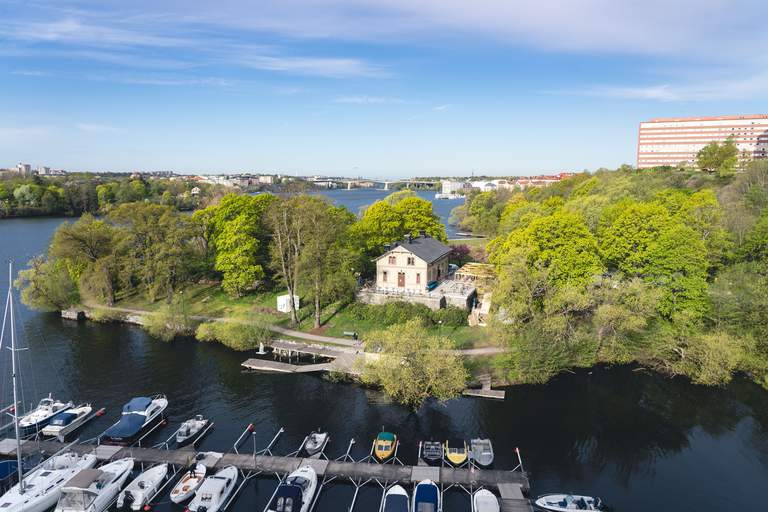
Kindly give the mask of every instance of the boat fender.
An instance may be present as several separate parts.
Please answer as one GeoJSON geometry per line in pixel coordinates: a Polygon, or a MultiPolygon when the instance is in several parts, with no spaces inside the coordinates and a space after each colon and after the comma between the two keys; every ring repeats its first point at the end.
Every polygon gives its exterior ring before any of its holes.
{"type": "Polygon", "coordinates": [[[247,428],[248,433],[249,432],[253,432],[254,431],[254,427],[253,423],[250,423],[247,428]]]}
{"type": "Polygon", "coordinates": [[[151,511],[152,507],[150,506],[152,505],[146,504],[143,509],[146,512],[147,512],[151,511]]]}

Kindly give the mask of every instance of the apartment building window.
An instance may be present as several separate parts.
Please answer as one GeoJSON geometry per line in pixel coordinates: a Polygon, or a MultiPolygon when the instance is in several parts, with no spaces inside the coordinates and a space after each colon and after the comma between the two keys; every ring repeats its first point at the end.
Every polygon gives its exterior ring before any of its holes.
{"type": "Polygon", "coordinates": [[[396,265],[396,256],[389,256],[388,259],[388,263],[391,265],[396,265]]]}
{"type": "Polygon", "coordinates": [[[387,271],[383,271],[382,276],[382,280],[383,282],[387,282],[387,271]]]}
{"type": "Polygon", "coordinates": [[[413,257],[408,257],[407,260],[407,265],[415,265],[415,258],[413,257]]]}

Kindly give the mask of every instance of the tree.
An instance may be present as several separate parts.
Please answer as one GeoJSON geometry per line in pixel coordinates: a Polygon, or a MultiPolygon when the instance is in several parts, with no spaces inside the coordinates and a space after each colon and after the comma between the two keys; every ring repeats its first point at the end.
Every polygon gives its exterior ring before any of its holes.
{"type": "Polygon", "coordinates": [[[245,321],[209,322],[200,324],[195,331],[195,335],[198,340],[208,342],[217,341],[229,348],[238,351],[245,351],[255,349],[259,347],[260,343],[266,343],[272,339],[272,333],[264,323],[259,321],[251,320],[245,321]]]}
{"type": "Polygon", "coordinates": [[[47,260],[42,257],[35,257],[30,262],[30,268],[19,272],[19,277],[15,283],[16,287],[21,289],[22,301],[28,306],[45,311],[59,311],[70,307],[79,301],[78,287],[71,277],[63,260],[47,260]]]}
{"type": "Polygon", "coordinates": [[[264,277],[264,272],[259,260],[259,248],[261,243],[257,236],[257,228],[244,213],[234,219],[225,223],[216,240],[216,246],[215,269],[223,273],[222,287],[230,296],[240,297],[260,279],[264,277]]]}
{"type": "Polygon", "coordinates": [[[734,174],[738,163],[738,149],[732,138],[728,138],[722,145],[715,141],[712,142],[700,150],[697,155],[697,166],[702,170],[711,173],[715,173],[720,177],[727,177],[734,174]]]}
{"type": "Polygon", "coordinates": [[[394,325],[384,330],[367,335],[366,349],[381,352],[380,358],[365,365],[362,378],[364,382],[381,387],[386,394],[396,401],[416,410],[426,400],[432,396],[440,400],[446,400],[459,395],[466,385],[468,374],[459,356],[448,351],[454,347],[448,338],[431,334],[425,328],[421,319],[414,319],[402,324],[394,325]]]}
{"type": "MultiPolygon", "coordinates": [[[[623,204],[614,220],[605,222],[608,225],[599,231],[600,241],[600,254],[610,268],[615,268],[631,276],[640,275],[647,264],[649,247],[658,237],[662,231],[668,228],[671,223],[671,217],[667,209],[657,203],[634,203],[623,204]]],[[[608,211],[608,215],[614,212],[608,211]]]]}
{"type": "Polygon", "coordinates": [[[747,261],[759,261],[768,258],[768,209],[763,211],[758,221],[748,233],[743,244],[739,250],[740,256],[747,261]]]}
{"type": "Polygon", "coordinates": [[[179,296],[166,305],[156,313],[148,315],[144,320],[144,326],[150,335],[163,341],[169,342],[179,337],[190,336],[195,332],[195,321],[188,315],[185,305],[183,295],[179,296]]]}

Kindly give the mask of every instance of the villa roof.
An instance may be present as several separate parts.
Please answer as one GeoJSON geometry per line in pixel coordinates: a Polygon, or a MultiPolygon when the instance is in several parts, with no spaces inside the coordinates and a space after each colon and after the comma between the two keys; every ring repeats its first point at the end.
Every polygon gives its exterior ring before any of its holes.
{"type": "MultiPolygon", "coordinates": [[[[433,237],[427,236],[419,236],[399,242],[392,248],[401,247],[414,254],[429,264],[443,257],[451,252],[451,248],[433,237]]],[[[377,260],[388,254],[392,250],[389,250],[375,260],[377,260]]]]}

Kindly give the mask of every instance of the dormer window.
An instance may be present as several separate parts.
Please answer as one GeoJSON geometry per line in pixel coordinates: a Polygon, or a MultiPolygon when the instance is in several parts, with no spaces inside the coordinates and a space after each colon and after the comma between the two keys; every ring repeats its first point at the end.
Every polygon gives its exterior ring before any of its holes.
{"type": "Polygon", "coordinates": [[[408,257],[407,260],[407,265],[415,265],[415,258],[413,257],[408,257]]]}
{"type": "Polygon", "coordinates": [[[396,256],[389,256],[388,259],[388,264],[391,265],[396,265],[396,256]]]}

